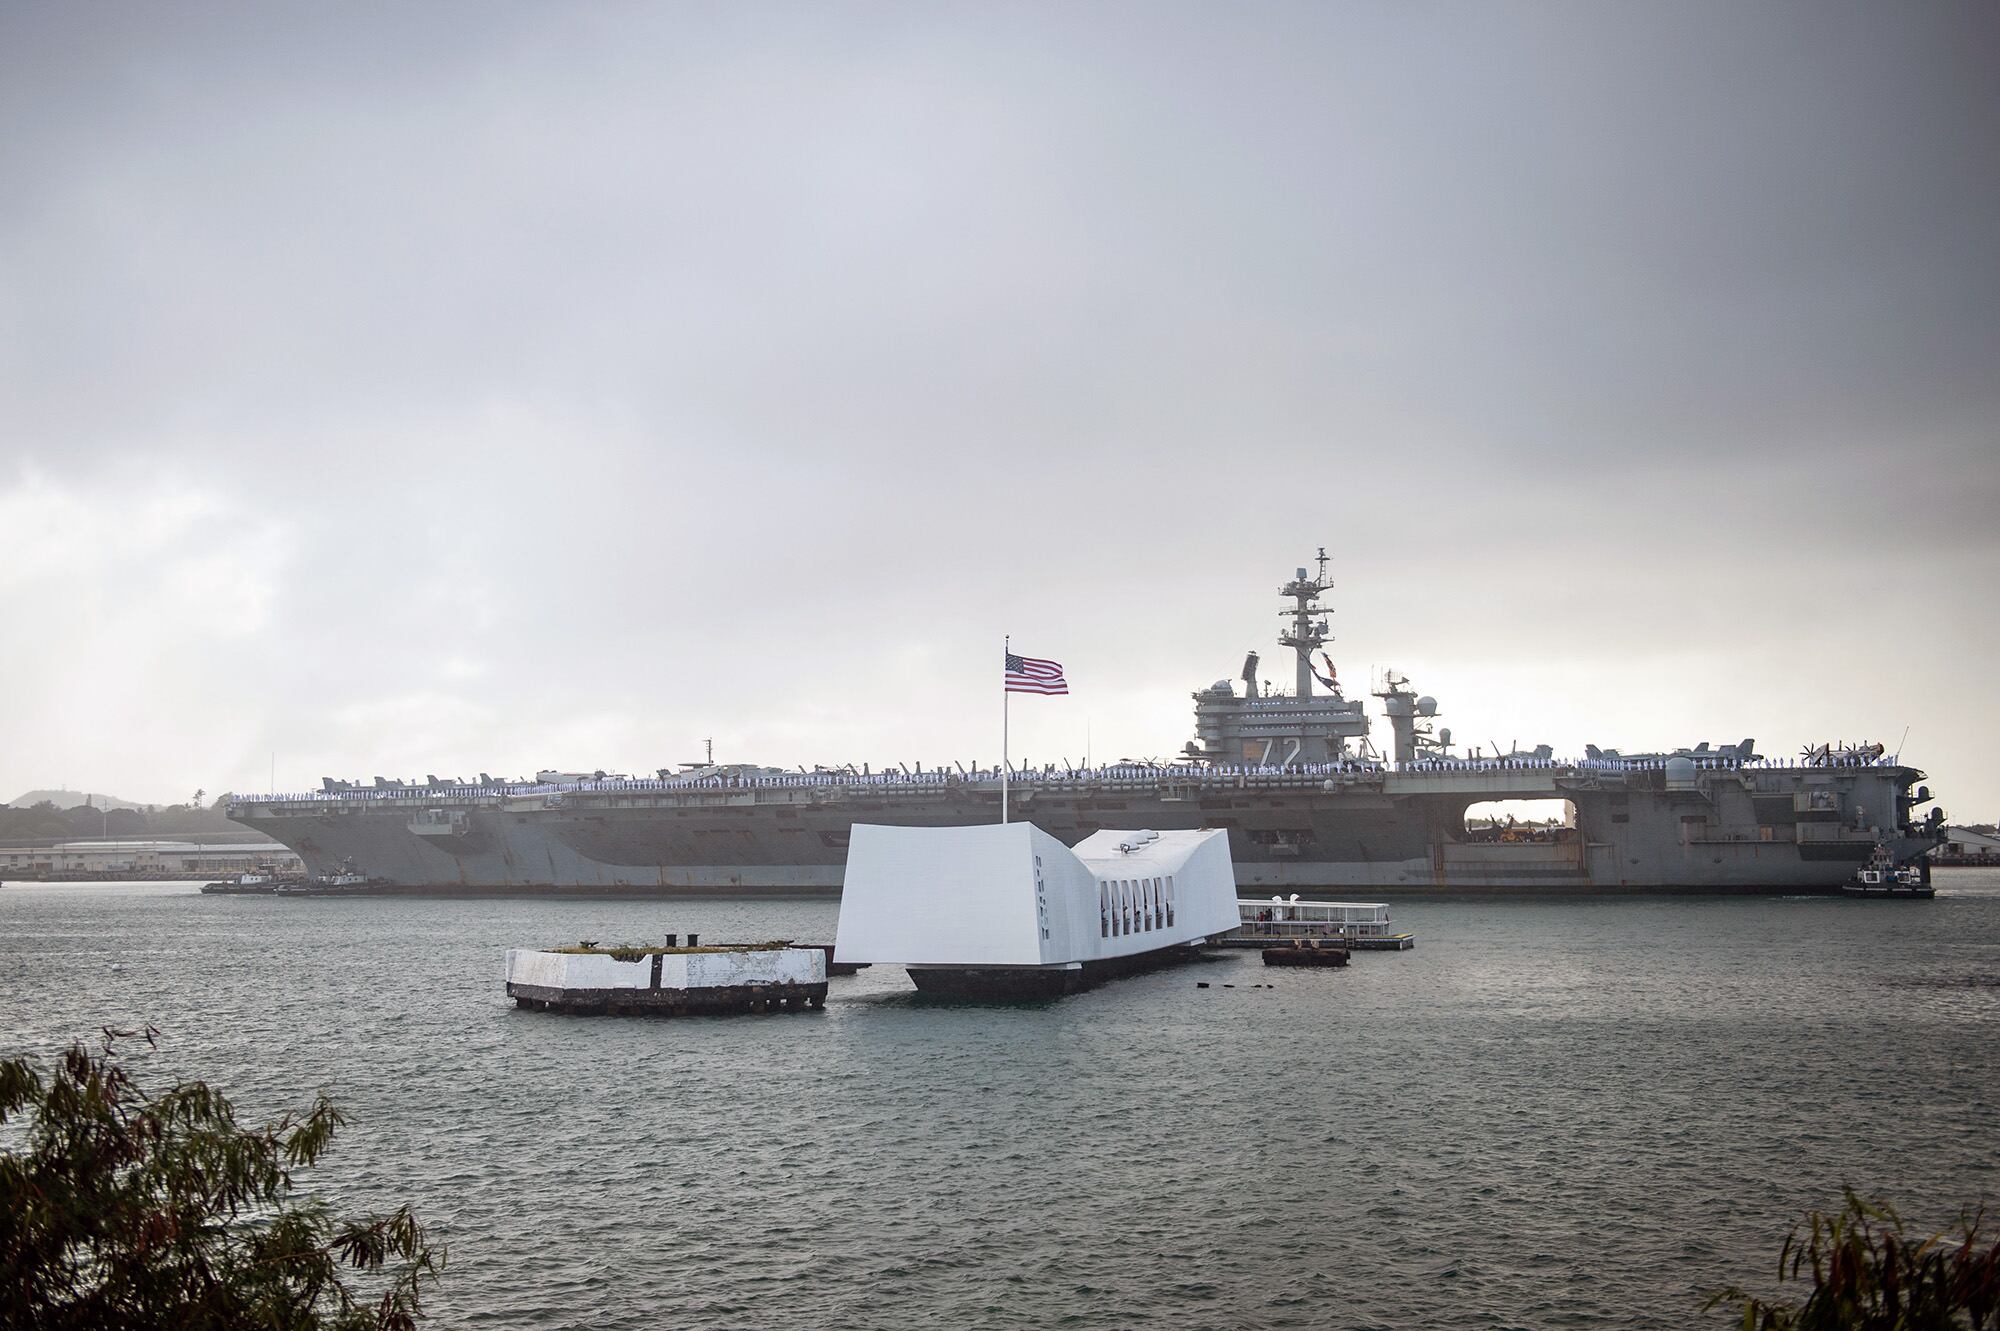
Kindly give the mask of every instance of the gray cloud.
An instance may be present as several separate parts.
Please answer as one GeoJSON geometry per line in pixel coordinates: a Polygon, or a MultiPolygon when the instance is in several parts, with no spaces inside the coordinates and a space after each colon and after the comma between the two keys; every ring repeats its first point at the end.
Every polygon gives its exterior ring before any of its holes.
{"type": "Polygon", "coordinates": [[[665,764],[718,734],[734,757],[782,762],[991,755],[991,640],[1011,629],[1096,684],[1027,717],[1026,750],[1076,750],[1168,752],[1187,738],[1186,693],[1270,644],[1270,587],[1322,541],[1339,559],[1343,670],[1419,665],[1468,736],[1643,744],[1752,732],[1776,742],[1902,729],[1959,812],[2000,813],[2000,780],[1985,773],[1992,618],[1937,609],[1979,603],[2000,567],[1993,528],[2000,211],[1992,13],[1987,6],[1119,6],[482,6],[11,6],[0,27],[0,484],[8,614],[61,629],[37,659],[10,661],[0,785],[48,785],[54,768],[138,795],[260,782],[272,747],[294,784],[323,772],[665,764]]]}

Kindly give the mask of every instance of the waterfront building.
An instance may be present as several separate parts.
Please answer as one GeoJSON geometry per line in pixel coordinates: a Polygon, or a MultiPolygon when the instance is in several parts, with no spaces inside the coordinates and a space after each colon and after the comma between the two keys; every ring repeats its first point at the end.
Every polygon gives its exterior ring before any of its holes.
{"type": "Polygon", "coordinates": [[[268,866],[280,874],[303,874],[304,866],[300,855],[285,846],[263,840],[226,842],[103,839],[0,844],[0,880],[46,879],[92,880],[208,878],[245,872],[268,866]]]}

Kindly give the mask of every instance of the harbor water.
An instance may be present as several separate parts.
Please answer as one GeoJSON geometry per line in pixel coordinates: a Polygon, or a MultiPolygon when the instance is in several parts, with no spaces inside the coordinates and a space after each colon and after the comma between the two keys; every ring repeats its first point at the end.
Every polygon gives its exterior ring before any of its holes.
{"type": "Polygon", "coordinates": [[[145,1085],[198,1076],[224,1087],[252,1121],[329,1094],[351,1121],[311,1180],[344,1210],[412,1203],[449,1243],[449,1266],[431,1305],[440,1325],[522,1328],[923,1327],[1690,1327],[1708,1290],[1766,1279],[1787,1230],[1806,1208],[1836,1206],[1844,1183],[1938,1225],[2000,1192],[2000,870],[1948,870],[1933,902],[1795,898],[1446,899],[1397,901],[1392,918],[1419,937],[1414,952],[1357,954],[1343,971],[1265,969],[1253,951],[1130,979],[1041,1006],[950,1006],[919,998],[894,967],[834,981],[824,1013],[668,1020],[577,1018],[516,1010],[500,987],[507,947],[663,938],[832,940],[833,900],[648,901],[203,897],[194,884],[12,885],[0,890],[0,1047],[45,1056],[105,1025],[158,1027],[159,1050],[123,1043],[145,1085]]]}

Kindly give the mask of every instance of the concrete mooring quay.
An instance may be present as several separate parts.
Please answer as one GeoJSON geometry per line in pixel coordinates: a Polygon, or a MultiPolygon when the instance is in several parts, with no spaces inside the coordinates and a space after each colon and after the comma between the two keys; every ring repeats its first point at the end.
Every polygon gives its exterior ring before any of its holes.
{"type": "Polygon", "coordinates": [[[588,944],[549,950],[509,949],[506,959],[506,991],[519,1007],[588,1015],[689,1015],[821,1009],[827,992],[827,954],[819,948],[776,944],[604,947],[588,944]]]}

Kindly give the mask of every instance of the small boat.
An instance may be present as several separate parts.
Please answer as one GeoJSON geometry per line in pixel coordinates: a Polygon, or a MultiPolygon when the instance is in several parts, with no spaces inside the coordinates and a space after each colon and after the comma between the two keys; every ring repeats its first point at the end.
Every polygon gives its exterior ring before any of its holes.
{"type": "Polygon", "coordinates": [[[1933,899],[1936,889],[1929,881],[1922,865],[1916,864],[1897,866],[1885,848],[1878,847],[1874,855],[1842,889],[1844,895],[1857,897],[1919,899],[1933,899]]]}
{"type": "Polygon", "coordinates": [[[1350,954],[1347,948],[1328,944],[1321,940],[1296,939],[1290,945],[1263,948],[1261,956],[1266,966],[1345,967],[1349,962],[1350,954]]]}

